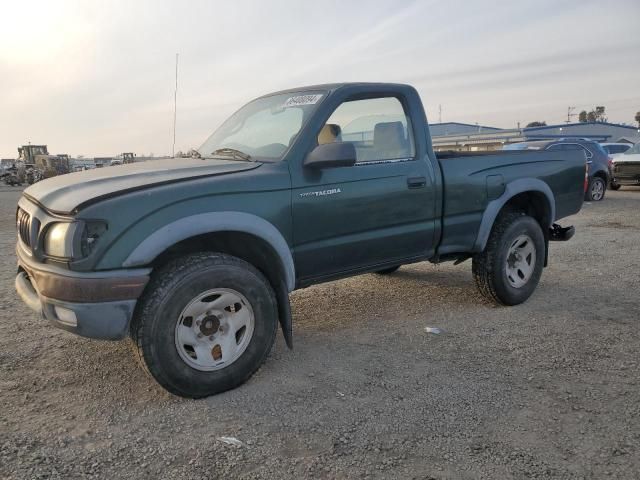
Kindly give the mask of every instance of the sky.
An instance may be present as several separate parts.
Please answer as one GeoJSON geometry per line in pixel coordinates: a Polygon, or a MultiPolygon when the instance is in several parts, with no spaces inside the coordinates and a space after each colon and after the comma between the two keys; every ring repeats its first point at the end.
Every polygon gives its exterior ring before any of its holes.
{"type": "Polygon", "coordinates": [[[609,121],[633,124],[635,112],[640,111],[640,1],[636,0],[401,1],[364,0],[311,2],[300,0],[171,1],[167,0],[56,1],[0,0],[0,158],[15,158],[19,144],[47,144],[51,153],[92,156],[109,156],[131,151],[140,155],[172,153],[175,57],[179,52],[176,151],[200,146],[226,117],[252,98],[276,90],[318,83],[352,81],[387,81],[413,84],[419,91],[431,122],[443,120],[511,128],[537,120],[551,124],[567,121],[567,107],[576,107],[575,113],[605,104],[609,121]]]}

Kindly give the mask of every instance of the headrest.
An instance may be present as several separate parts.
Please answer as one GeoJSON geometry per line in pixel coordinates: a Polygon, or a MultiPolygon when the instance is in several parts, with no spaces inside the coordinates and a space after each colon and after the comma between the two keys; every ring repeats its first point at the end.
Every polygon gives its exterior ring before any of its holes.
{"type": "Polygon", "coordinates": [[[374,128],[374,148],[379,149],[388,150],[405,147],[404,128],[402,122],[398,121],[396,122],[389,122],[377,123],[374,128]]]}
{"type": "Polygon", "coordinates": [[[335,124],[325,124],[321,130],[318,136],[318,145],[336,142],[340,140],[341,129],[339,125],[335,124]]]}

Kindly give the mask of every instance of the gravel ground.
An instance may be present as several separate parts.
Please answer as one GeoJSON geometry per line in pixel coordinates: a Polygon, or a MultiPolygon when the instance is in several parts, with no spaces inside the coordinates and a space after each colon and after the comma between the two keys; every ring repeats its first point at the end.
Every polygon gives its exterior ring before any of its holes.
{"type": "Polygon", "coordinates": [[[51,327],[23,306],[14,292],[14,215],[19,189],[4,187],[0,191],[0,478],[129,478],[133,479],[276,478],[413,478],[417,479],[534,478],[640,478],[640,337],[638,332],[640,275],[640,188],[610,192],[600,204],[586,204],[580,214],[569,220],[577,226],[577,235],[569,242],[552,244],[551,261],[534,296],[524,306],[500,308],[484,303],[475,292],[468,262],[459,266],[422,264],[404,267],[392,276],[366,275],[302,290],[292,294],[295,351],[288,351],[280,337],[265,365],[247,384],[233,391],[196,402],[168,395],[139,369],[127,342],[100,342],[79,338],[51,327]],[[217,439],[222,436],[237,437],[243,445],[228,445],[217,439]],[[424,332],[427,325],[445,329],[441,336],[424,332]]]}

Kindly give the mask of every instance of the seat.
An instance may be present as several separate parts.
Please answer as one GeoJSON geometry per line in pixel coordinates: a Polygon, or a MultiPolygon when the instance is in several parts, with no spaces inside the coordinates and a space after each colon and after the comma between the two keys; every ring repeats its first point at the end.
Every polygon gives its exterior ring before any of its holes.
{"type": "Polygon", "coordinates": [[[403,122],[398,121],[396,122],[387,122],[377,123],[374,128],[373,145],[376,157],[381,160],[409,157],[408,141],[405,139],[403,122]]]}
{"type": "Polygon", "coordinates": [[[339,142],[341,141],[341,129],[339,125],[335,124],[325,124],[318,135],[318,145],[339,142]]]}

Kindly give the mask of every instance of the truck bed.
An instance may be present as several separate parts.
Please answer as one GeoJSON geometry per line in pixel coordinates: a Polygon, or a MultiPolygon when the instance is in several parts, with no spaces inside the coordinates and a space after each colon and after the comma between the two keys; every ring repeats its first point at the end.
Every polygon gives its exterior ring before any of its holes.
{"type": "Polygon", "coordinates": [[[472,251],[476,236],[470,236],[468,232],[478,232],[482,218],[489,203],[497,199],[504,193],[506,185],[515,180],[525,177],[541,180],[549,187],[555,199],[555,220],[577,213],[582,206],[584,193],[585,155],[580,151],[571,152],[536,151],[454,152],[441,152],[437,154],[441,169],[444,187],[442,225],[442,240],[439,252],[443,254],[472,251]]]}

